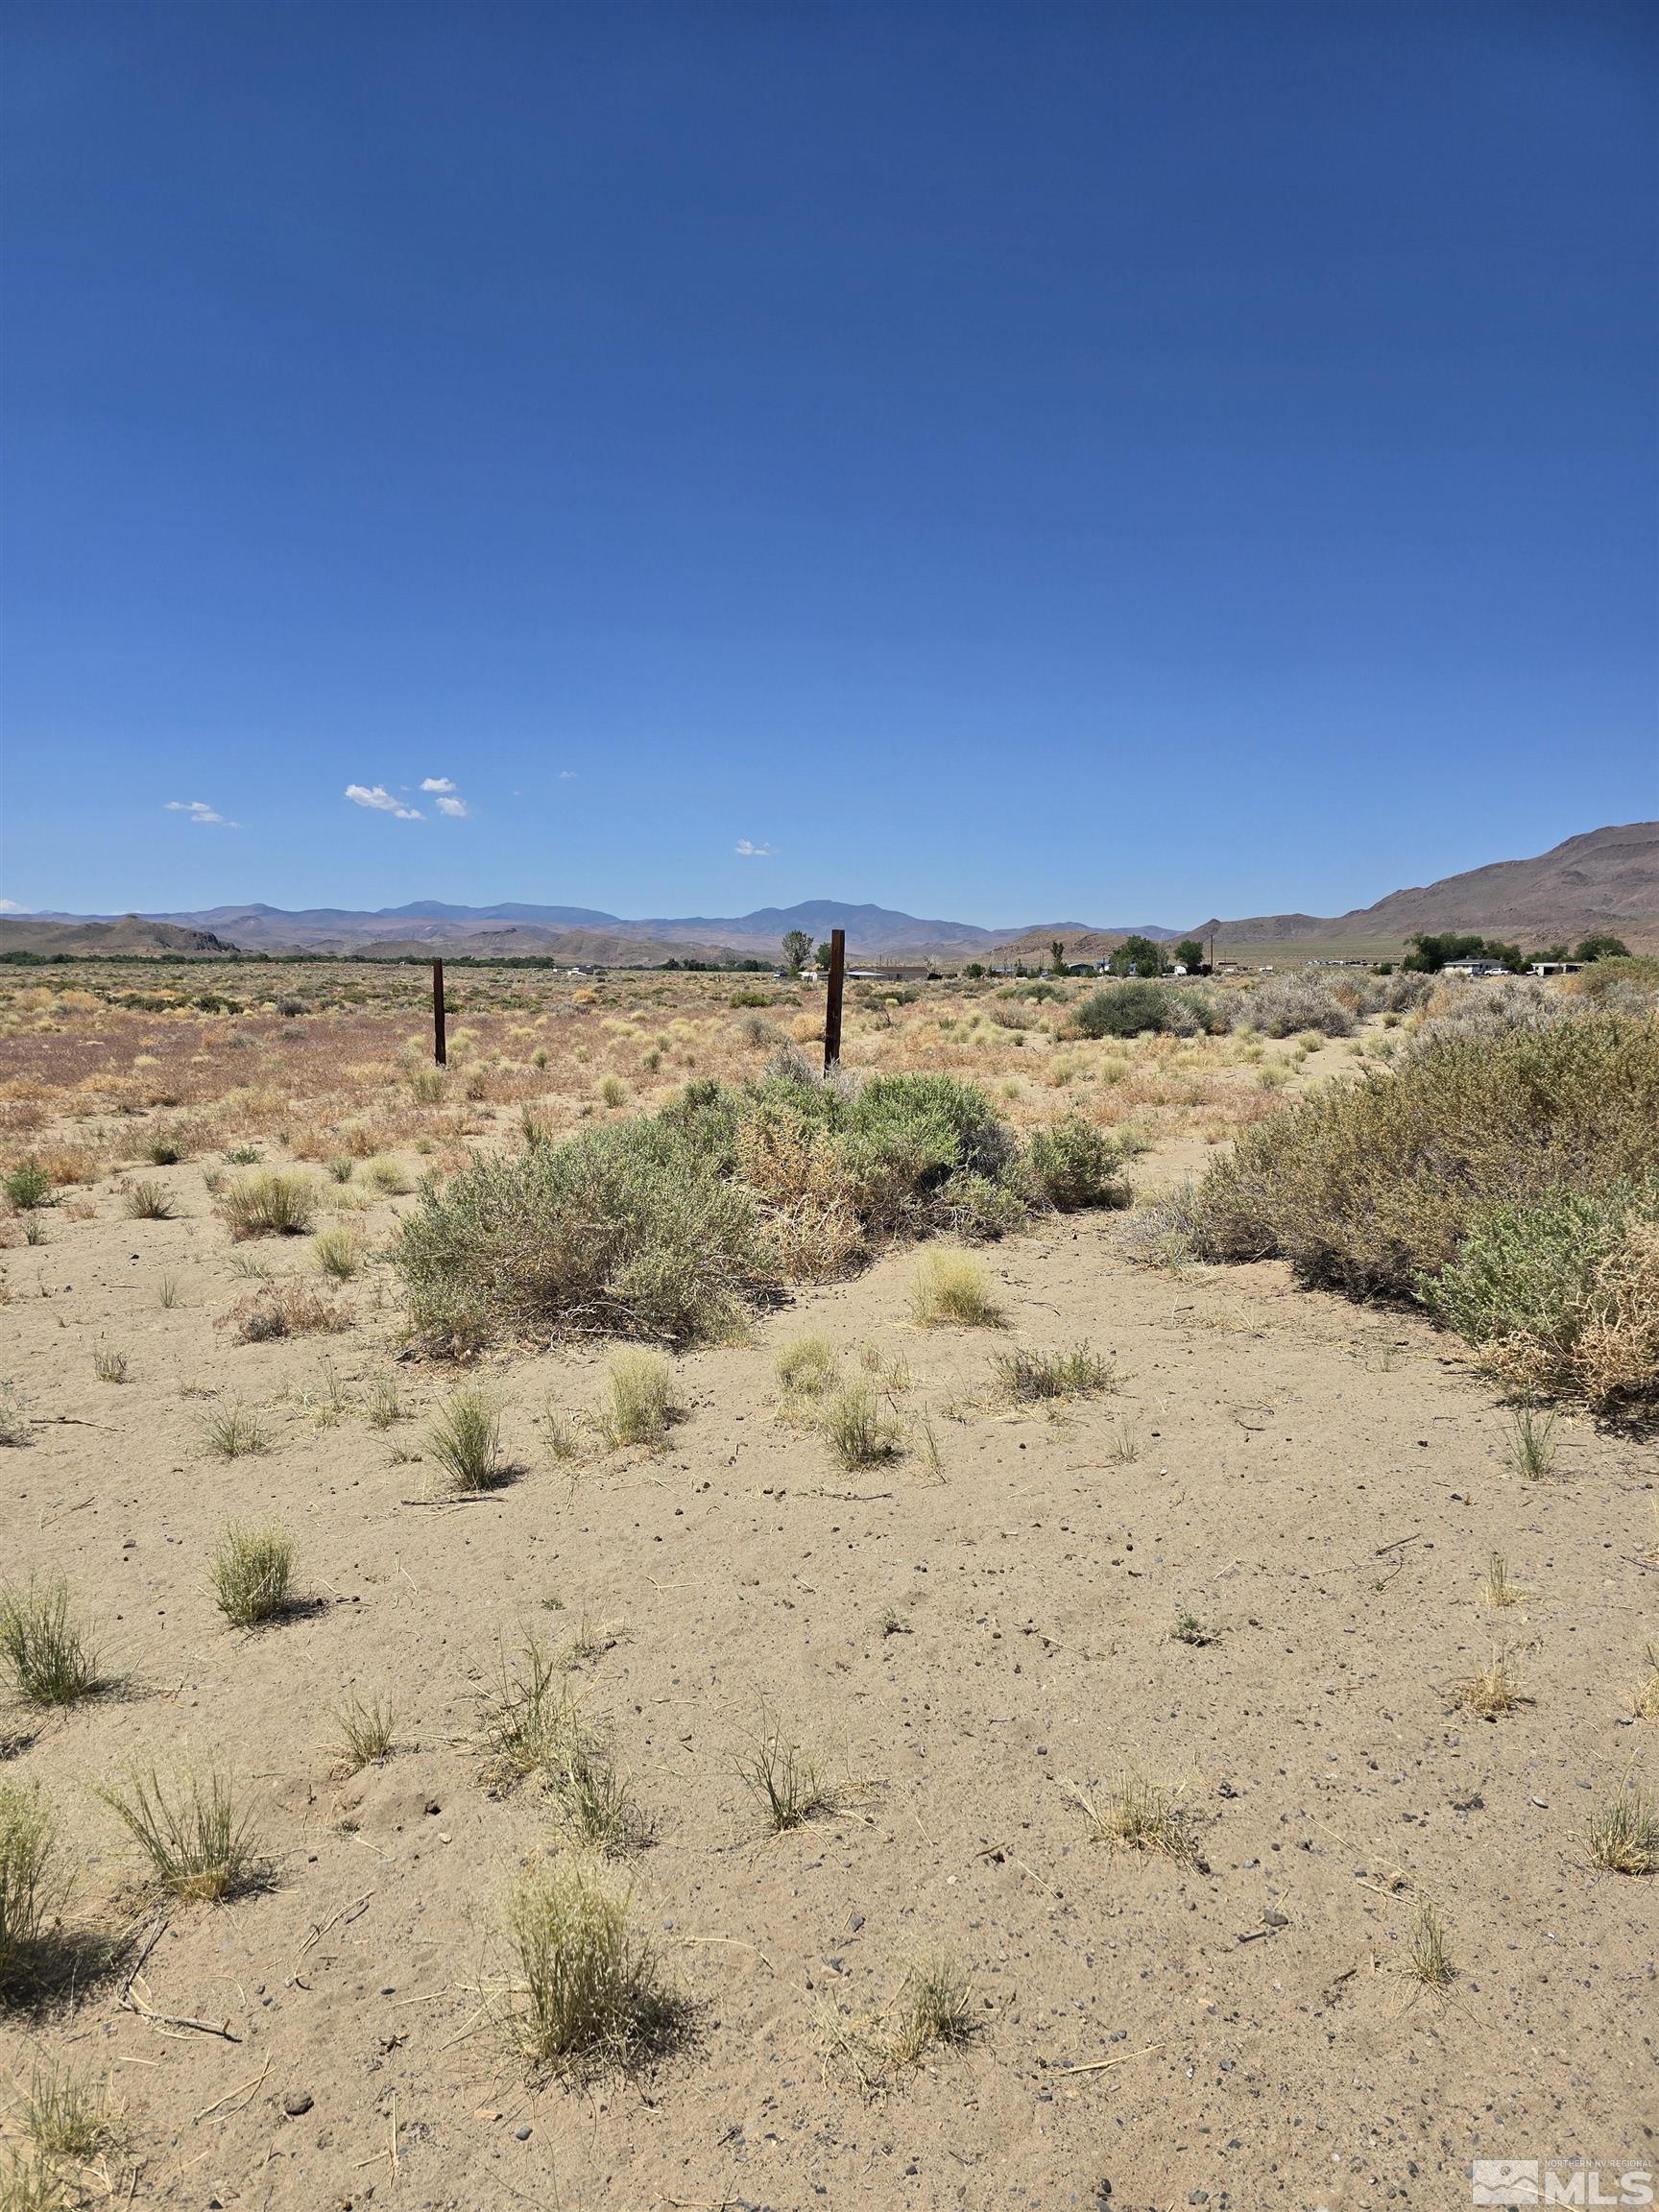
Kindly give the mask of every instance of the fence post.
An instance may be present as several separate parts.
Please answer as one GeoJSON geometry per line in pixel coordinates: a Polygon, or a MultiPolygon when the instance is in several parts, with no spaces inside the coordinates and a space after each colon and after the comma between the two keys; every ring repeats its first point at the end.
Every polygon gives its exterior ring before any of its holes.
{"type": "Polygon", "coordinates": [[[845,930],[838,927],[831,930],[830,966],[828,978],[824,1033],[824,1070],[827,1074],[839,1065],[841,1050],[843,989],[845,966],[845,930]]]}
{"type": "Polygon", "coordinates": [[[432,963],[432,995],[435,1065],[446,1066],[446,1035],[443,960],[435,957],[432,963]]]}

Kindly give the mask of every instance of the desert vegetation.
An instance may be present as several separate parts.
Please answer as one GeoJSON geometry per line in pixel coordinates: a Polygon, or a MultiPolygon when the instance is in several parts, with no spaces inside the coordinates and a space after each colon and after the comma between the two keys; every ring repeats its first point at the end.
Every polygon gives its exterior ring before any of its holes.
{"type": "Polygon", "coordinates": [[[173,2183],[226,2201],[276,2146],[272,2202],[337,2202],[381,2177],[417,2200],[893,2202],[1234,2200],[1276,2171],[1308,2196],[1382,2202],[1439,2157],[1406,2054],[1434,2040],[1437,2125],[1481,2140],[1489,2103],[1539,2118],[1533,2051],[1479,2032],[1487,2002],[1582,2050],[1588,2104],[1619,2110],[1621,2031],[1646,1998],[1639,1919],[1655,1879],[1650,1254],[1654,1221],[1652,976],[1638,961],[1548,986],[1342,971],[1257,979],[956,978],[850,994],[842,1074],[814,1072],[810,985],[716,975],[458,975],[448,1069],[430,1066],[417,971],[212,964],[0,973],[4,1510],[0,1608],[0,2056],[19,2088],[68,2053],[39,2107],[116,2115],[89,2152],[44,2150],[8,2107],[0,2152],[54,2212],[81,2189],[139,2206],[173,2183]],[[1328,2038],[1352,2032],[1370,2053],[1352,2088],[1328,2038]],[[1309,2126],[1292,2141],[1275,2118],[1292,2082],[1309,2126]]]}
{"type": "Polygon", "coordinates": [[[1196,1256],[1223,1260],[1286,1258],[1304,1283],[1331,1285],[1357,1295],[1416,1299],[1476,1347],[1483,1362],[1520,1393],[1579,1395],[1597,1407],[1648,1396],[1659,1383],[1659,1180],[1652,1131],[1659,1126],[1659,1024],[1650,1013],[1545,1013],[1542,1006],[1499,1029],[1433,1024],[1395,1070],[1325,1090],[1247,1135],[1168,1214],[1196,1256]]]}

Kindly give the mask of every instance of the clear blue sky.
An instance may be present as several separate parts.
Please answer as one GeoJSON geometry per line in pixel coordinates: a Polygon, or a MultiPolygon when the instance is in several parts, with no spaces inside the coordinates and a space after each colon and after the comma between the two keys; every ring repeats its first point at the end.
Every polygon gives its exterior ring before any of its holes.
{"type": "Polygon", "coordinates": [[[1655,685],[1657,11],[1588,0],[917,4],[185,5],[13,4],[5,15],[4,891],[22,906],[91,909],[526,899],[664,915],[838,896],[987,922],[1190,920],[1290,907],[1324,911],[1659,807],[1655,685]]]}

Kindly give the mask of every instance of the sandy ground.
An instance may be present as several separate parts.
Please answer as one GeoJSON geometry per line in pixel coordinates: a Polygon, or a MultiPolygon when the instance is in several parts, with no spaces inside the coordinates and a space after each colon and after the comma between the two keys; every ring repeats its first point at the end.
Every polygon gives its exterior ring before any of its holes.
{"type": "Polygon", "coordinates": [[[276,1868],[264,1894],[166,1911],[138,1986],[175,2028],[121,2007],[122,1971],[64,2006],[0,2023],[0,2065],[19,2079],[42,2051],[110,2077],[129,2106],[130,2149],[109,2162],[114,2200],[193,2207],[864,2207],[1464,2206],[1473,2156],[1656,2161],[1659,1882],[1596,1875],[1585,1822],[1630,1768],[1659,1781],[1659,1724],[1631,1718],[1644,1643],[1659,1637],[1659,1453],[1567,1420],[1551,1478],[1526,1484],[1506,1461],[1510,1416],[1423,1322],[1296,1292],[1277,1267],[1171,1275],[1130,1266],[1116,1218],[1054,1222],[990,1251],[1010,1330],[920,1332],[906,1319],[912,1251],[764,1319],[751,1343],[680,1362],[687,1416],[663,1453],[553,1464],[534,1417],[596,1402],[602,1349],[493,1362],[519,1477],[477,1503],[431,1505],[422,1430],[454,1377],[397,1358],[397,1301],[383,1270],[349,1286],[349,1334],[240,1346],[221,1323],[246,1285],[194,1165],[154,1170],[182,1208],[172,1222],[49,1212],[47,1243],[8,1252],[3,1362],[33,1418],[33,1444],[0,1454],[0,1556],[7,1578],[63,1573],[130,1687],[54,1719],[0,1715],[9,1774],[45,1785],[84,1863],[73,1910],[84,1924],[156,1928],[131,1846],[88,1791],[135,1760],[218,1757],[246,1783],[276,1868]],[[586,1628],[601,1647],[575,1671],[658,1828],[634,1864],[637,1908],[694,2010],[685,2047],[636,2078],[579,2088],[528,2085],[486,2002],[506,1972],[499,1904],[517,1864],[557,1840],[544,1801],[482,1787],[477,1699],[502,1642],[586,1628]],[[775,1351],[804,1329],[906,1357],[939,1449],[851,1477],[776,1413],[775,1351]],[[944,1941],[972,1971],[980,2030],[872,2102],[827,2062],[818,2011],[882,2005],[923,1945],[944,1941]],[[251,1637],[223,1625],[205,1578],[221,1525],[257,1514],[292,1527],[316,1609],[251,1637]],[[774,1838],[733,1771],[766,1702],[855,1788],[840,1813],[774,1838]],[[1118,1389],[1053,1422],[984,1404],[993,1352],[1083,1338],[1117,1358],[1118,1389]],[[1184,1791],[1202,1863],[1118,1852],[1094,1839],[1069,1783],[1094,1792],[1129,1768],[1184,1791]],[[329,1711],[352,1686],[394,1695],[401,1748],[349,1782],[332,1781],[329,1711]],[[1483,1723],[1446,1693],[1507,1643],[1531,1704],[1483,1723]],[[1458,1978],[1437,1998],[1399,1971],[1424,1896],[1441,1911],[1458,1978]],[[233,1400],[263,1409],[273,1449],[228,1464],[204,1451],[204,1416],[233,1400]],[[1493,1549],[1531,1598],[1499,1616],[1480,1601],[1493,1549]],[[363,1407],[390,1376],[415,1417],[378,1431],[363,1407]],[[95,1379],[99,1342],[131,1354],[130,1382],[95,1379]],[[1188,1611],[1216,1633],[1201,1647],[1169,1635],[1188,1611]]]}

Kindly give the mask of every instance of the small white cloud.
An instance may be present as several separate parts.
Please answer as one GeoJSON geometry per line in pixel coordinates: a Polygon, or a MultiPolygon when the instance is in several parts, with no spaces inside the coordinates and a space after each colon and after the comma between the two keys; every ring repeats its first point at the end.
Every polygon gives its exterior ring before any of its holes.
{"type": "Polygon", "coordinates": [[[565,770],[558,772],[558,780],[565,781],[577,780],[577,772],[565,770]]]}
{"type": "Polygon", "coordinates": [[[239,827],[205,803],[198,801],[185,802],[173,801],[164,803],[164,810],[177,811],[183,814],[193,823],[210,826],[239,827]]]}
{"type": "Polygon", "coordinates": [[[439,796],[436,801],[437,811],[447,817],[459,819],[467,817],[470,810],[464,800],[458,796],[439,796]]]}
{"type": "Polygon", "coordinates": [[[458,787],[451,779],[440,777],[429,777],[422,780],[420,787],[422,791],[430,793],[454,793],[458,787]]]}
{"type": "Polygon", "coordinates": [[[373,810],[388,812],[399,819],[416,820],[423,818],[420,809],[408,806],[396,798],[381,785],[366,786],[352,782],[345,788],[344,796],[355,805],[373,810]]]}
{"type": "Polygon", "coordinates": [[[757,857],[767,857],[774,856],[775,849],[766,843],[756,843],[745,837],[738,840],[733,849],[735,854],[740,856],[757,857]]]}
{"type": "Polygon", "coordinates": [[[29,910],[17,902],[8,899],[0,898],[0,915],[8,915],[14,916],[26,914],[29,910]]]}

